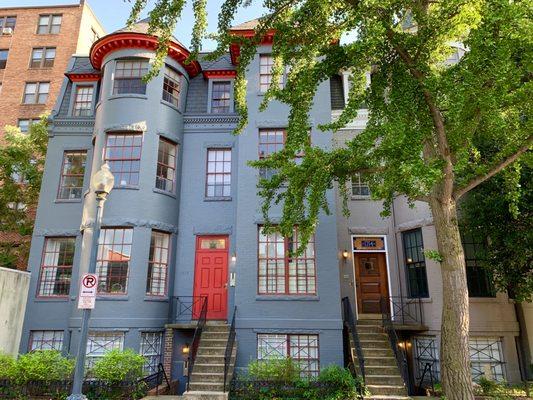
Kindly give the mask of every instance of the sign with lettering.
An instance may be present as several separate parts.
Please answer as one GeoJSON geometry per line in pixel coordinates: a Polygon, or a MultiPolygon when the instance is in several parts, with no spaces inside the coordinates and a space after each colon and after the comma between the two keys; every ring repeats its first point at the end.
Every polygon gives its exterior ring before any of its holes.
{"type": "Polygon", "coordinates": [[[383,237],[359,237],[355,236],[353,239],[353,247],[354,251],[385,251],[385,245],[383,237]]]}
{"type": "Polygon", "coordinates": [[[80,284],[80,288],[78,304],[78,309],[94,309],[97,291],[98,275],[94,274],[87,274],[82,275],[80,284]]]}

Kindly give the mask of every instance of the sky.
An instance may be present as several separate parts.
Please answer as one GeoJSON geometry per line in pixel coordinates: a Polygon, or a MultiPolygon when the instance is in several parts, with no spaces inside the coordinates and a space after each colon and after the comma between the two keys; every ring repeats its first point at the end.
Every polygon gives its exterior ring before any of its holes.
{"type": "MultiPolygon", "coordinates": [[[[124,26],[129,15],[131,7],[131,3],[124,0],[87,0],[87,2],[94,12],[104,27],[108,34],[124,26]]],[[[184,44],[189,46],[191,35],[193,19],[193,12],[189,0],[173,35],[184,44]]],[[[0,0],[0,7],[40,6],[58,4],[73,4],[80,0],[0,0]]],[[[235,18],[235,24],[250,20],[258,17],[263,14],[263,9],[259,1],[252,1],[252,5],[245,9],[241,9],[235,18]]],[[[208,0],[208,32],[216,32],[218,13],[224,0],[208,0]]],[[[214,42],[206,39],[203,45],[203,51],[213,50],[215,46],[214,42]]],[[[155,1],[149,0],[148,11],[155,1]]],[[[147,16],[147,11],[145,11],[141,17],[147,16]]]]}

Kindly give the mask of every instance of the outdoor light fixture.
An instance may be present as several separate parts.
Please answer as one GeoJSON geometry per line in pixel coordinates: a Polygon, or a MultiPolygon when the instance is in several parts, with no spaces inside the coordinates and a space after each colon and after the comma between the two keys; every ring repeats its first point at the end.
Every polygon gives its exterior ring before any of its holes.
{"type": "Polygon", "coordinates": [[[407,258],[407,262],[410,263],[413,261],[412,258],[407,258]]]}
{"type": "Polygon", "coordinates": [[[189,344],[187,343],[185,343],[182,348],[182,354],[187,355],[189,354],[190,350],[189,344]]]}
{"type": "Polygon", "coordinates": [[[349,255],[348,251],[345,249],[344,249],[342,253],[342,257],[345,259],[347,259],[349,255]]]}
{"type": "Polygon", "coordinates": [[[237,258],[236,253],[233,253],[231,257],[231,261],[234,263],[236,262],[237,258]]]}
{"type": "Polygon", "coordinates": [[[110,170],[110,169],[107,163],[104,163],[99,171],[97,171],[93,177],[91,184],[91,187],[97,196],[105,196],[110,193],[111,189],[113,188],[114,182],[114,177],[110,170]]]}

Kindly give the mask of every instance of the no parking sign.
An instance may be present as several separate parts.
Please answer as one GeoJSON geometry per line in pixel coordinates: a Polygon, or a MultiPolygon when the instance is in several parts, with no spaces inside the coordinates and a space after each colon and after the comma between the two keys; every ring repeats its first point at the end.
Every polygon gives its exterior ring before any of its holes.
{"type": "Polygon", "coordinates": [[[91,274],[87,273],[82,275],[80,284],[80,288],[78,304],[78,309],[94,309],[97,290],[98,276],[95,274],[91,274]]]}

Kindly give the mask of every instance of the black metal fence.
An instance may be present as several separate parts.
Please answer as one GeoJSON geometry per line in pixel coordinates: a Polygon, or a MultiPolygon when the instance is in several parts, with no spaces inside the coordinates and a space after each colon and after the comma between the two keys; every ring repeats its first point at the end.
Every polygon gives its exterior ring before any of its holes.
{"type": "Polygon", "coordinates": [[[201,307],[200,307],[197,319],[197,323],[190,349],[188,359],[187,391],[190,387],[190,381],[192,374],[195,361],[198,350],[202,332],[205,326],[207,313],[208,301],[208,297],[202,297],[201,307]]]}
{"type": "Polygon", "coordinates": [[[316,399],[327,398],[337,391],[338,387],[336,384],[312,381],[303,383],[288,383],[273,381],[264,381],[241,379],[234,379],[231,383],[230,392],[229,396],[231,400],[256,400],[261,398],[278,399],[307,399],[311,398],[316,399]]]}
{"type": "Polygon", "coordinates": [[[176,297],[172,297],[171,302],[171,322],[176,323],[188,323],[192,321],[198,320],[202,311],[203,304],[206,300],[206,296],[180,296],[176,297]]]}
{"type": "Polygon", "coordinates": [[[389,299],[391,310],[392,321],[396,324],[409,325],[423,325],[424,321],[423,311],[421,298],[409,298],[397,296],[391,296],[389,299]]]}
{"type": "MultiPolygon", "coordinates": [[[[64,400],[71,392],[72,384],[72,380],[50,381],[32,381],[24,383],[20,383],[10,380],[0,380],[0,399],[17,399],[21,398],[28,399],[64,400]]],[[[149,389],[147,383],[142,380],[130,382],[116,382],[112,383],[94,380],[90,380],[83,383],[83,393],[87,396],[89,400],[130,400],[140,399],[145,396],[149,389]]]]}
{"type": "Polygon", "coordinates": [[[227,345],[226,346],[224,358],[224,386],[223,391],[226,392],[227,386],[227,381],[229,370],[231,366],[231,360],[233,353],[234,344],[236,335],[235,325],[235,321],[237,310],[237,306],[235,306],[229,332],[227,345]]]}

